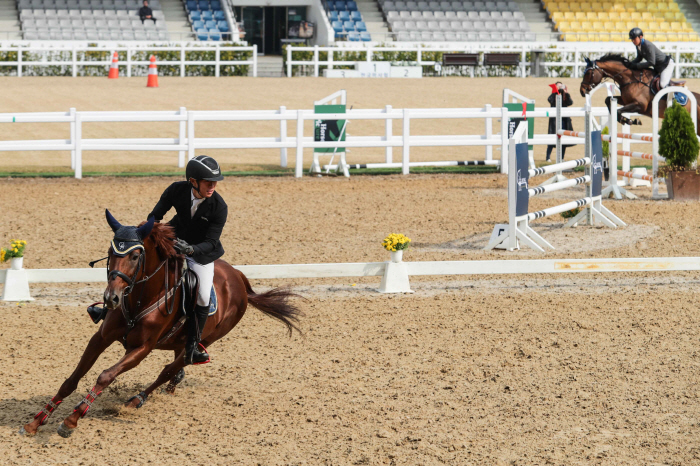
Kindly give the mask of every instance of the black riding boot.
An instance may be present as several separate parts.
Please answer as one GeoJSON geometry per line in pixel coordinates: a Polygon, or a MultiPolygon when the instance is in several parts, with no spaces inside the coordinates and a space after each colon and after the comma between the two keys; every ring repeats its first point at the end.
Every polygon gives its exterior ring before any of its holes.
{"type": "Polygon", "coordinates": [[[206,362],[209,361],[209,357],[208,353],[199,351],[199,343],[201,340],[201,336],[208,317],[209,306],[202,306],[196,305],[192,316],[188,317],[187,323],[188,327],[188,338],[185,349],[185,364],[187,365],[206,362]]]}

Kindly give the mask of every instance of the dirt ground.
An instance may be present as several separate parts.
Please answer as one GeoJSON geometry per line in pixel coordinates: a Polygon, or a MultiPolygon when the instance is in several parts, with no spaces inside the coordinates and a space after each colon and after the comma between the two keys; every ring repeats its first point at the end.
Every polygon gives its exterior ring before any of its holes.
{"type": "MultiPolygon", "coordinates": [[[[181,107],[197,110],[277,110],[281,105],[289,109],[312,109],[313,102],[344,88],[348,93],[348,105],[358,109],[382,109],[387,105],[397,108],[477,108],[489,104],[496,107],[501,106],[504,87],[536,100],[537,107],[548,106],[547,99],[553,78],[484,78],[476,79],[454,78],[336,80],[320,78],[160,78],[160,88],[145,88],[145,78],[122,78],[110,81],[105,78],[24,78],[0,77],[0,85],[5,90],[0,113],[68,111],[72,107],[80,111],[177,110],[181,107]]],[[[146,152],[92,152],[84,152],[84,171],[153,171],[176,170],[178,153],[146,152]]],[[[178,123],[84,123],[83,131],[84,138],[178,137],[178,123]]],[[[70,171],[70,154],[66,152],[0,152],[0,171],[70,171]]],[[[279,137],[279,124],[274,122],[201,122],[196,125],[196,135],[203,137],[279,137]]],[[[226,170],[267,169],[280,166],[280,150],[208,150],[209,154],[220,160],[226,170]]],[[[69,139],[69,124],[21,123],[0,125],[0,140],[69,139]]],[[[410,134],[484,134],[484,119],[467,120],[413,120],[410,134]]],[[[429,147],[411,149],[411,161],[484,159],[484,147],[429,147]]],[[[349,122],[348,135],[384,135],[384,120],[349,122]]],[[[384,149],[357,148],[348,153],[349,163],[384,162],[384,149]]],[[[564,79],[570,90],[576,106],[583,106],[584,100],[579,93],[580,79],[564,79]]],[[[536,122],[536,133],[547,133],[547,118],[538,118],[536,122]]],[[[645,118],[639,132],[651,132],[651,119],[645,118]]],[[[537,146],[535,156],[537,160],[544,160],[546,147],[537,146]]],[[[602,91],[595,94],[594,105],[602,106],[605,95],[602,91]]],[[[574,129],[583,130],[583,118],[574,118],[574,129]]],[[[393,134],[402,134],[401,122],[393,122],[393,134]]],[[[296,122],[288,122],[288,135],[295,135],[296,122]]],[[[700,88],[700,80],[689,80],[688,88],[700,88]]],[[[311,122],[305,125],[305,136],[313,136],[311,122]]],[[[304,165],[311,165],[312,152],[306,151],[304,165]]],[[[570,148],[567,154],[580,155],[582,148],[570,148]]],[[[500,132],[499,122],[493,121],[493,132],[500,132]]],[[[400,150],[394,149],[394,161],[400,160],[400,150]]],[[[294,151],[290,149],[290,167],[294,162],[294,151]]],[[[494,158],[500,158],[500,150],[494,147],[494,158]]]]}
{"type": "MultiPolygon", "coordinates": [[[[303,337],[286,338],[283,327],[252,308],[230,335],[211,347],[214,363],[187,370],[187,377],[173,397],[156,392],[140,410],[121,409],[121,403],[149,385],[172,355],[160,352],[121,377],[104,392],[70,439],[59,438],[55,428],[95,383],[100,371],[112,365],[123,351],[112,345],[36,437],[21,437],[15,433],[47,402],[74,367],[95,327],[87,318],[84,307],[100,298],[104,284],[32,285],[34,303],[0,305],[0,437],[0,453],[6,464],[259,464],[266,465],[425,464],[565,465],[574,464],[700,464],[700,403],[695,389],[700,379],[698,274],[694,273],[415,278],[412,295],[377,295],[378,278],[253,282],[255,289],[288,284],[304,297],[303,337]]],[[[507,221],[505,178],[499,175],[399,175],[379,177],[329,178],[229,178],[218,187],[231,208],[223,239],[227,262],[239,264],[387,261],[379,242],[388,232],[402,232],[414,240],[406,260],[448,260],[561,257],[632,257],[699,256],[698,227],[700,204],[649,200],[649,188],[636,190],[643,200],[605,203],[630,226],[616,230],[592,227],[564,230],[559,216],[535,222],[535,229],[558,248],[553,253],[483,251],[494,224],[507,221]]],[[[87,179],[0,179],[0,205],[4,205],[0,245],[15,237],[28,240],[27,268],[85,267],[88,261],[103,256],[111,236],[102,214],[107,207],[125,225],[142,221],[172,178],[95,178],[87,179]]],[[[553,205],[582,194],[568,190],[536,198],[533,209],[553,205]]]]}

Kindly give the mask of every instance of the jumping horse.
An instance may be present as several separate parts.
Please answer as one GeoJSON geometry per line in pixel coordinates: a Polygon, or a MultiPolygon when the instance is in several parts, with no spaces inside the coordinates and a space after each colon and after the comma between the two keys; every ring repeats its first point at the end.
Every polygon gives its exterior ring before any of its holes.
{"type": "MultiPolygon", "coordinates": [[[[40,426],[44,425],[62,401],[76,390],[78,383],[111,344],[118,341],[125,347],[125,354],[116,364],[100,374],[95,385],[57,429],[62,437],[69,437],[102,391],[112,383],[117,376],[135,367],[155,349],[174,351],[175,358],[146,390],[131,398],[124,405],[128,407],[140,408],[155,389],[168,382],[167,392],[172,393],[184,377],[184,350],[186,339],[184,329],[183,297],[186,293],[183,269],[184,257],[174,250],[175,232],[170,225],[157,223],[151,218],[137,227],[123,226],[106,210],[107,221],[115,234],[108,251],[107,262],[108,282],[104,295],[104,320],[99,329],[91,338],[76,368],[61,386],[57,393],[35,417],[20,430],[20,434],[35,434],[40,426]]],[[[214,288],[219,308],[207,321],[202,336],[202,345],[206,347],[228,334],[242,318],[249,303],[266,314],[283,322],[291,335],[301,315],[300,309],[288,300],[296,295],[287,290],[276,288],[261,294],[255,293],[245,275],[222,260],[216,260],[214,288]]]]}
{"type": "MultiPolygon", "coordinates": [[[[634,70],[628,69],[629,59],[617,54],[608,54],[594,61],[584,58],[587,64],[580,87],[580,92],[583,97],[604,80],[609,79],[615,82],[620,90],[620,101],[623,106],[617,110],[618,122],[625,124],[636,125],[642,124],[638,119],[632,120],[621,115],[625,113],[638,113],[652,118],[652,102],[656,92],[654,74],[650,69],[634,70]]],[[[659,102],[659,116],[663,118],[667,103],[665,98],[659,102]]],[[[671,80],[671,85],[682,86],[686,81],[675,82],[671,80]]],[[[692,93],[696,98],[696,102],[700,105],[700,94],[692,93]]],[[[610,110],[611,99],[609,96],[606,101],[606,105],[610,110]]],[[[691,101],[687,101],[685,108],[690,112],[691,101]]]]}

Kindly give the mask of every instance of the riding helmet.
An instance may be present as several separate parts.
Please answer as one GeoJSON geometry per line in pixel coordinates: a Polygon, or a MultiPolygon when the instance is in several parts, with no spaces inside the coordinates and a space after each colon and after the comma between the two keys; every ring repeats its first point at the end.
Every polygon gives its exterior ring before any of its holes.
{"type": "Polygon", "coordinates": [[[211,157],[204,155],[200,155],[190,160],[186,167],[186,179],[194,178],[195,180],[220,181],[224,179],[224,178],[221,172],[219,164],[211,157]]]}
{"type": "Polygon", "coordinates": [[[636,27],[632,29],[631,29],[629,33],[629,39],[632,40],[638,37],[639,37],[643,36],[643,32],[640,28],[636,27]]]}

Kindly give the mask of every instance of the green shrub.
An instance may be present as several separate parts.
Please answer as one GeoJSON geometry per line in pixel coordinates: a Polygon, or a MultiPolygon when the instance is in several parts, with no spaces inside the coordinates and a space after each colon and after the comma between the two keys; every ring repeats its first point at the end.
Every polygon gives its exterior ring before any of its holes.
{"type": "MultiPolygon", "coordinates": [[[[603,139],[602,144],[602,154],[603,158],[608,159],[610,155],[609,148],[609,142],[603,139]]],[[[605,135],[609,134],[609,127],[606,126],[602,131],[600,134],[605,135]]]]}
{"type": "Polygon", "coordinates": [[[690,168],[697,160],[700,149],[700,145],[697,138],[692,119],[689,113],[685,108],[674,101],[672,106],[666,109],[662,126],[659,132],[659,154],[666,158],[666,164],[670,169],[677,170],[685,170],[690,168]]]}

